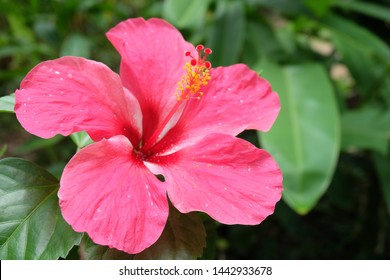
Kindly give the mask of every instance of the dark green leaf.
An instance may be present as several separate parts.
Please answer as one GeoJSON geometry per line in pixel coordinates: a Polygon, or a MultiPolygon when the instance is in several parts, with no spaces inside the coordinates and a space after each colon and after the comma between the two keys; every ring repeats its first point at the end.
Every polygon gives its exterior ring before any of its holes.
{"type": "Polygon", "coordinates": [[[211,0],[166,0],[163,5],[163,17],[178,28],[190,28],[197,27],[202,24],[205,20],[205,16],[209,5],[211,0]]]}
{"type": "Polygon", "coordinates": [[[66,256],[72,247],[80,242],[81,234],[75,233],[69,225],[63,220],[58,203],[57,193],[59,184],[56,178],[42,168],[28,161],[14,158],[7,158],[0,160],[0,259],[57,259],[66,256]]]}
{"type": "Polygon", "coordinates": [[[353,11],[367,15],[388,22],[390,22],[390,8],[388,7],[383,6],[367,2],[361,1],[357,1],[349,0],[347,1],[335,1],[334,6],[345,8],[346,10],[353,11]]]}
{"type": "Polygon", "coordinates": [[[333,4],[336,0],[315,0],[317,1],[309,0],[304,0],[305,6],[309,8],[318,16],[323,16],[327,14],[333,4]]]}
{"type": "Polygon", "coordinates": [[[245,34],[245,19],[243,2],[235,0],[233,1],[217,1],[217,8],[215,16],[215,23],[212,25],[210,33],[208,37],[206,45],[212,49],[214,53],[210,56],[210,60],[214,66],[223,66],[230,65],[237,62],[241,50],[244,42],[245,34]]]}
{"type": "Polygon", "coordinates": [[[349,70],[354,78],[356,83],[356,88],[358,92],[364,95],[372,95],[378,93],[378,88],[385,83],[390,73],[390,49],[385,42],[366,29],[350,21],[334,15],[330,15],[322,21],[326,27],[330,32],[331,37],[335,45],[337,50],[341,56],[341,61],[347,65],[349,70]]]}
{"type": "Polygon", "coordinates": [[[15,100],[15,96],[16,95],[12,94],[11,95],[0,97],[0,112],[5,112],[14,113],[15,100]]]}
{"type": "Polygon", "coordinates": [[[255,66],[262,59],[268,58],[267,59],[275,61],[284,55],[281,54],[283,50],[281,45],[275,35],[275,33],[268,24],[260,22],[248,22],[246,30],[246,39],[245,50],[243,53],[243,58],[244,62],[251,67],[255,66]]]}
{"type": "Polygon", "coordinates": [[[390,214],[390,171],[389,173],[390,167],[390,159],[389,157],[385,157],[379,154],[375,154],[374,157],[375,162],[377,171],[379,176],[381,188],[382,188],[383,197],[385,201],[387,208],[388,213],[390,214]]]}
{"type": "Polygon", "coordinates": [[[350,111],[345,112],[342,116],[342,148],[346,150],[353,148],[362,149],[372,149],[384,155],[388,153],[388,141],[390,138],[390,111],[384,111],[378,108],[370,106],[371,107],[365,107],[358,110],[350,111]]]}
{"type": "Polygon", "coordinates": [[[168,221],[162,234],[156,243],[139,254],[133,255],[129,255],[123,252],[103,246],[97,245],[95,244],[88,238],[85,245],[86,257],[89,259],[177,259],[195,259],[201,256],[205,245],[205,230],[201,220],[196,213],[182,214],[173,207],[170,207],[170,212],[168,221]]]}
{"type": "Polygon", "coordinates": [[[46,139],[45,139],[34,136],[33,136],[19,147],[18,148],[18,152],[26,153],[53,146],[57,144],[64,139],[66,139],[61,135],[57,135],[52,138],[46,139]]]}
{"type": "Polygon", "coordinates": [[[265,148],[273,155],[280,166],[283,174],[283,184],[284,188],[283,199],[298,213],[305,214],[313,208],[327,189],[332,178],[338,159],[340,143],[340,123],[338,109],[334,92],[326,73],[322,66],[315,64],[284,67],[270,66],[263,65],[264,71],[262,75],[269,80],[280,96],[281,102],[281,112],[270,132],[261,134],[261,141],[265,148]]]}
{"type": "Polygon", "coordinates": [[[302,1],[280,0],[245,0],[247,1],[249,5],[259,5],[275,10],[275,11],[289,15],[301,15],[304,13],[308,12],[308,9],[303,5],[302,1]]]}

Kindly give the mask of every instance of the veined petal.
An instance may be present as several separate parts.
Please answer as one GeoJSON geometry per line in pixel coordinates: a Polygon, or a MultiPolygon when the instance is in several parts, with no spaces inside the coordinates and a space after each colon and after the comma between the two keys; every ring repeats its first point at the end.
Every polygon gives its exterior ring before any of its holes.
{"type": "Polygon", "coordinates": [[[57,134],[68,135],[74,132],[83,130],[87,131],[93,140],[97,141],[103,138],[108,138],[115,135],[124,134],[136,142],[140,137],[142,115],[137,100],[123,87],[119,76],[102,63],[77,57],[63,57],[55,60],[42,62],[31,70],[21,83],[20,89],[16,91],[16,102],[15,109],[18,120],[28,132],[44,138],[49,138],[57,134]]]}
{"type": "Polygon", "coordinates": [[[131,144],[125,136],[116,136],[107,140],[103,139],[84,148],[74,156],[65,168],[60,182],[61,186],[58,195],[60,199],[60,206],[65,220],[78,232],[87,232],[91,239],[96,243],[109,246],[132,254],[140,252],[151,245],[158,239],[162,232],[168,216],[168,204],[164,184],[157,179],[142,163],[134,158],[131,144]]]}
{"type": "Polygon", "coordinates": [[[209,134],[196,144],[184,148],[172,154],[151,159],[151,167],[155,172],[159,172],[164,175],[168,190],[168,195],[174,206],[183,213],[194,211],[204,211],[217,221],[227,224],[258,224],[274,211],[275,205],[281,198],[282,186],[282,174],[277,164],[267,152],[257,148],[248,142],[230,135],[218,134],[209,134]]]}
{"type": "Polygon", "coordinates": [[[176,141],[188,142],[189,138],[202,137],[209,133],[222,133],[232,135],[236,135],[246,129],[254,129],[264,131],[268,131],[273,124],[280,110],[280,101],[278,95],[272,91],[270,84],[264,79],[258,76],[258,74],[243,64],[237,64],[229,67],[219,67],[211,70],[211,79],[208,84],[203,90],[204,94],[199,100],[195,99],[190,99],[179,121],[166,137],[165,142],[176,141]]]}
{"type": "Polygon", "coordinates": [[[185,55],[186,51],[196,52],[193,46],[189,43],[185,41],[179,31],[165,21],[160,19],[153,19],[145,20],[141,18],[129,19],[120,23],[108,32],[107,36],[112,43],[122,56],[121,69],[121,77],[124,85],[136,96],[140,103],[144,115],[143,124],[143,131],[144,139],[147,139],[154,131],[177,101],[176,92],[177,88],[177,84],[185,73],[184,66],[188,59],[185,55]]]}

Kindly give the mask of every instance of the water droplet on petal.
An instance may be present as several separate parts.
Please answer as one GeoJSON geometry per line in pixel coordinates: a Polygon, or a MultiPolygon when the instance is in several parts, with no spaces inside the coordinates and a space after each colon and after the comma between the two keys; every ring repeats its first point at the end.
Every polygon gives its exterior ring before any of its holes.
{"type": "Polygon", "coordinates": [[[73,78],[73,75],[71,73],[69,73],[67,74],[68,78],[71,78],[69,79],[73,78]]]}
{"type": "Polygon", "coordinates": [[[53,72],[58,75],[61,73],[58,71],[53,72]]]}

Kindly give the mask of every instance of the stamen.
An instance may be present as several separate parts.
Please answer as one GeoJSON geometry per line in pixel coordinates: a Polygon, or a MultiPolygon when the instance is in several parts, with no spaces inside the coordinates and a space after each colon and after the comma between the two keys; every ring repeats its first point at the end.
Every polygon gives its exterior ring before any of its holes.
{"type": "Polygon", "coordinates": [[[200,99],[200,98],[204,93],[200,91],[202,87],[206,86],[211,78],[210,73],[211,63],[208,61],[206,61],[207,56],[213,52],[210,48],[206,48],[202,45],[197,45],[196,48],[199,57],[195,58],[192,56],[190,51],[185,52],[185,56],[191,57],[191,60],[185,64],[184,69],[186,70],[187,74],[183,76],[181,80],[178,84],[177,94],[176,92],[178,102],[179,101],[183,101],[192,98],[200,99]]]}

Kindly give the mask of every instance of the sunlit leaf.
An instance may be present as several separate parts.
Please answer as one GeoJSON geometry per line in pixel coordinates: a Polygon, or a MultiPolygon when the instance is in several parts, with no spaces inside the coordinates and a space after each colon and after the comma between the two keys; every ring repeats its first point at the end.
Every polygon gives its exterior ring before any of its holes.
{"type": "Polygon", "coordinates": [[[139,254],[133,255],[129,255],[123,252],[103,246],[94,244],[90,239],[87,239],[85,246],[86,255],[88,259],[174,259],[178,260],[183,259],[195,259],[202,255],[206,238],[205,229],[202,222],[197,213],[183,214],[178,211],[173,207],[170,207],[170,212],[168,221],[162,234],[156,243],[139,254]]]}
{"type": "Polygon", "coordinates": [[[0,148],[0,157],[2,157],[5,153],[7,149],[7,145],[2,145],[4,146],[0,148]]]}
{"type": "Polygon", "coordinates": [[[340,123],[338,109],[334,93],[326,73],[322,66],[314,64],[283,67],[268,65],[263,66],[263,76],[269,80],[280,96],[281,102],[281,112],[270,132],[261,134],[262,145],[273,155],[280,166],[283,174],[283,184],[284,188],[283,197],[287,204],[300,214],[304,214],[310,211],[317,203],[321,197],[326,191],[332,178],[338,159],[340,144],[340,123]]]}
{"type": "Polygon", "coordinates": [[[28,161],[14,158],[5,158],[0,161],[0,259],[53,259],[64,258],[72,247],[80,242],[81,235],[74,232],[70,226],[63,220],[60,210],[57,195],[59,184],[56,178],[42,168],[28,161]]]}
{"type": "Polygon", "coordinates": [[[384,155],[388,153],[388,142],[390,139],[390,111],[385,111],[375,107],[369,106],[371,107],[364,107],[360,109],[346,112],[342,115],[342,148],[346,150],[351,149],[372,149],[384,155]]]}
{"type": "Polygon", "coordinates": [[[5,112],[14,113],[15,97],[15,96],[16,95],[12,94],[11,95],[0,97],[0,112],[5,112]]]}
{"type": "Polygon", "coordinates": [[[80,149],[89,144],[93,143],[92,139],[89,136],[85,131],[79,131],[81,132],[77,132],[70,135],[70,137],[76,145],[78,149],[80,149]]]}

